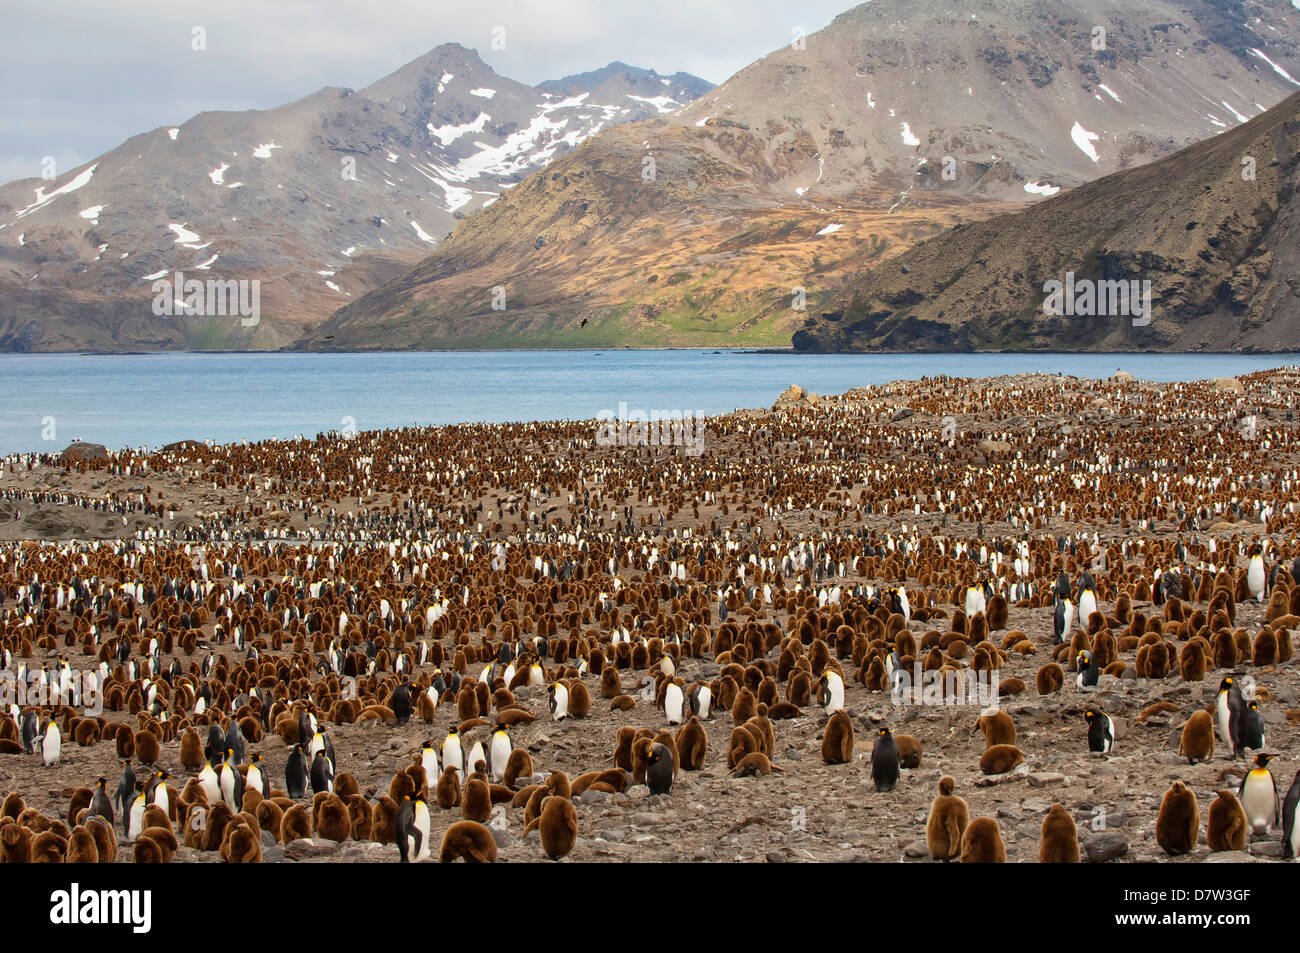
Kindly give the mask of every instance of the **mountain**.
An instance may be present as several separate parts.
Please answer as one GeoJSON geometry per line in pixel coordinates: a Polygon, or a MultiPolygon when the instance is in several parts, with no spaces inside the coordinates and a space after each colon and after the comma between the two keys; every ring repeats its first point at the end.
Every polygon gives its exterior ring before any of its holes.
{"type": "Polygon", "coordinates": [[[466,220],[413,271],[344,306],[300,343],[310,348],[680,345],[786,345],[808,316],[835,309],[863,270],[959,223],[980,221],[1124,169],[1137,167],[1246,122],[1296,89],[1300,66],[1300,13],[1286,0],[1145,0],[966,0],[872,0],[837,17],[827,28],[766,56],[681,110],[601,132],[466,220]]]}
{"type": "Polygon", "coordinates": [[[0,187],[0,350],[104,350],[283,346],[345,302],[403,273],[439,245],[460,219],[491,202],[533,172],[602,130],[678,107],[709,84],[683,73],[668,77],[618,64],[605,68],[601,82],[571,94],[532,87],[499,76],[470,49],[446,43],[363,90],[328,88],[274,110],[203,113],[178,126],[154,129],[51,181],[25,179],[0,187]],[[188,278],[258,282],[259,320],[201,312],[156,315],[154,281],[171,280],[178,269],[188,278]]]}
{"type": "Polygon", "coordinates": [[[1250,122],[1152,164],[1105,177],[1020,212],[957,228],[919,245],[863,275],[845,311],[814,318],[793,336],[796,348],[804,351],[1025,349],[1082,350],[1293,350],[1300,339],[1300,294],[1293,279],[1300,261],[1300,92],[1250,122]],[[1150,310],[1143,300],[1149,286],[1150,310]]]}

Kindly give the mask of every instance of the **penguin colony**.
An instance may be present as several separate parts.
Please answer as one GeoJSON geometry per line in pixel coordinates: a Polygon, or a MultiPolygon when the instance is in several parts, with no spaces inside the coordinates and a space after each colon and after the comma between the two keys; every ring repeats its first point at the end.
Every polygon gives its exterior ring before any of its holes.
{"type": "MultiPolygon", "coordinates": [[[[104,703],[99,715],[77,704],[14,705],[0,721],[0,773],[12,789],[0,810],[0,860],[166,862],[213,850],[230,863],[279,859],[304,839],[376,846],[368,860],[492,862],[502,848],[557,861],[612,826],[600,812],[609,803],[660,809],[730,784],[774,798],[786,828],[793,791],[807,792],[808,843],[816,846],[816,791],[849,778],[856,798],[926,804],[925,819],[893,839],[936,861],[1079,861],[1096,808],[1122,815],[1125,839],[1172,855],[1229,849],[1288,859],[1298,851],[1293,636],[1300,628],[1296,431],[1287,420],[1298,375],[1282,370],[1242,378],[1243,392],[1207,383],[1155,386],[1052,378],[910,382],[709,421],[715,446],[697,458],[658,448],[593,448],[588,427],[567,423],[431,428],[140,453],[68,462],[28,454],[0,460],[0,645],[7,670],[54,691],[91,672],[104,703]],[[964,677],[997,672],[997,706],[922,706],[915,672],[937,675],[944,701],[964,677]],[[98,542],[24,540],[23,512],[93,513],[98,542]],[[1066,791],[1105,766],[1151,794],[1111,806],[1066,791]],[[1032,774],[1047,796],[1010,842],[995,808],[1032,774]],[[951,414],[972,422],[953,439],[941,439],[936,419],[951,414]],[[1008,408],[1040,422],[1017,431],[992,424],[1008,408]],[[369,755],[392,740],[398,762],[376,770],[369,755]],[[1229,425],[1249,413],[1259,421],[1250,440],[1229,425]],[[1139,439],[1107,421],[1137,419],[1139,439]]],[[[707,837],[724,841],[776,820],[743,814],[707,837]]],[[[633,856],[586,847],[587,860],[633,856]]]]}

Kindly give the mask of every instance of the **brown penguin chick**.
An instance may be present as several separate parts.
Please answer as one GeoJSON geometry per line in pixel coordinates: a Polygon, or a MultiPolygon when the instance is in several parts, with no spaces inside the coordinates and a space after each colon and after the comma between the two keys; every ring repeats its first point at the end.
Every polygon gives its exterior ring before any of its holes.
{"type": "MultiPolygon", "coordinates": [[[[283,844],[288,844],[294,840],[311,837],[311,816],[304,804],[295,804],[284,813],[281,822],[279,841],[283,844]]],[[[215,813],[216,807],[209,813],[215,813]]]]}
{"type": "Polygon", "coordinates": [[[2,808],[0,808],[0,817],[11,817],[16,819],[21,815],[25,808],[25,803],[21,795],[17,792],[11,792],[5,797],[2,808]]]}
{"type": "Polygon", "coordinates": [[[525,807],[534,793],[541,791],[548,794],[546,785],[542,784],[530,784],[516,791],[510,803],[511,807],[518,808],[525,807]]]}
{"type": "Polygon", "coordinates": [[[938,783],[939,794],[933,799],[926,827],[926,840],[930,855],[933,859],[947,861],[961,854],[963,834],[969,822],[969,812],[964,798],[954,795],[955,783],[953,777],[943,776],[938,783]]]}
{"type": "Polygon", "coordinates": [[[167,813],[156,805],[150,804],[145,809],[142,819],[142,828],[157,827],[164,827],[171,828],[170,820],[167,813]]]}
{"type": "MultiPolygon", "coordinates": [[[[201,815],[200,827],[195,836],[201,836],[202,842],[199,848],[205,851],[217,851],[224,837],[224,829],[232,820],[234,815],[224,802],[219,802],[207,809],[206,813],[201,815]]],[[[306,832],[299,835],[301,837],[310,837],[310,816],[303,807],[306,832]]]]}
{"type": "Polygon", "coordinates": [[[570,780],[564,772],[558,769],[553,769],[545,782],[545,786],[549,794],[567,799],[572,797],[572,786],[570,780]]]}
{"type": "Polygon", "coordinates": [[[1278,639],[1271,629],[1265,628],[1260,631],[1254,640],[1253,649],[1253,664],[1258,667],[1272,665],[1278,661],[1278,639]]]}
{"type": "Polygon", "coordinates": [[[416,776],[408,769],[414,766],[408,766],[395,774],[390,783],[388,794],[395,802],[399,802],[408,795],[413,796],[418,789],[416,776]]]}
{"type": "Polygon", "coordinates": [[[1179,746],[1179,755],[1187,757],[1189,764],[1212,760],[1215,747],[1215,733],[1213,719],[1208,711],[1201,709],[1193,713],[1184,725],[1179,746]]]}
{"type": "Polygon", "coordinates": [[[0,828],[0,863],[31,863],[34,836],[29,829],[13,821],[0,828]]]}
{"type": "Polygon", "coordinates": [[[1191,852],[1196,847],[1199,831],[1199,808],[1195,794],[1186,788],[1183,782],[1175,781],[1163,798],[1156,824],[1156,842],[1167,854],[1178,855],[1191,852]]]}
{"type": "Polygon", "coordinates": [[[439,863],[449,863],[462,858],[468,863],[494,863],[497,855],[497,846],[490,830],[482,824],[471,820],[463,820],[449,826],[444,834],[439,855],[439,863]]]}
{"type": "Polygon", "coordinates": [[[1060,803],[1053,803],[1042,823],[1039,856],[1039,863],[1080,863],[1080,851],[1076,823],[1069,813],[1060,803]]]}
{"type": "Polygon", "coordinates": [[[99,859],[97,843],[91,831],[86,826],[78,825],[72,830],[69,838],[65,860],[68,863],[98,863],[99,859]]]}
{"type": "Polygon", "coordinates": [[[1054,662],[1041,666],[1036,675],[1036,687],[1038,694],[1043,695],[1054,693],[1060,691],[1064,682],[1064,671],[1060,665],[1054,662]]]}
{"type": "Polygon", "coordinates": [[[600,685],[602,697],[611,699],[615,698],[623,693],[620,675],[617,667],[611,664],[606,664],[600,675],[600,685]]]}
{"type": "Polygon", "coordinates": [[[508,726],[519,724],[532,724],[537,718],[532,712],[522,708],[513,707],[498,710],[496,722],[508,726]]]}
{"type": "Polygon", "coordinates": [[[797,707],[805,707],[810,704],[812,683],[810,675],[801,669],[792,672],[786,688],[786,697],[789,702],[797,707]]]}
{"type": "Polygon", "coordinates": [[[1180,676],[1186,682],[1205,680],[1206,662],[1205,654],[1198,642],[1190,641],[1183,645],[1179,657],[1179,664],[1180,676]]]}
{"type": "Polygon", "coordinates": [[[707,735],[700,722],[698,716],[692,715],[684,725],[679,728],[675,740],[682,770],[691,771],[701,770],[704,766],[707,753],[707,735]]]}
{"type": "Polygon", "coordinates": [[[764,776],[774,771],[783,772],[784,769],[772,764],[766,755],[758,751],[753,751],[741,758],[730,773],[738,777],[764,776]]]}
{"type": "Polygon", "coordinates": [[[444,768],[435,788],[435,801],[441,809],[447,810],[457,806],[461,803],[461,789],[459,773],[455,767],[444,768]]]}
{"type": "Polygon", "coordinates": [[[188,806],[181,826],[182,842],[184,846],[200,850],[204,850],[206,844],[209,809],[206,801],[197,801],[188,806]]]}
{"type": "Polygon", "coordinates": [[[193,773],[200,771],[206,760],[204,755],[202,743],[197,731],[192,728],[186,728],[182,734],[179,755],[182,766],[187,770],[193,773]]]}
{"type": "Polygon", "coordinates": [[[260,791],[250,787],[245,789],[240,807],[241,812],[246,812],[255,815],[257,807],[264,799],[264,795],[260,791]]]}
{"type": "Polygon", "coordinates": [[[106,819],[98,816],[91,816],[86,819],[85,826],[95,840],[98,860],[99,863],[112,863],[116,860],[118,851],[116,834],[106,819]]]}
{"type": "Polygon", "coordinates": [[[850,763],[853,759],[854,743],[854,731],[851,720],[843,710],[836,710],[828,721],[823,734],[821,749],[822,760],[829,765],[850,763]]]}
{"type": "Polygon", "coordinates": [[[415,697],[415,704],[416,714],[421,720],[427,724],[432,724],[436,715],[436,705],[433,700],[426,691],[419,691],[415,697]]]}
{"type": "Polygon", "coordinates": [[[259,825],[260,829],[269,832],[273,838],[279,841],[283,813],[283,809],[273,801],[265,799],[258,803],[254,813],[259,825]]]}
{"type": "Polygon", "coordinates": [[[64,863],[68,841],[53,830],[46,830],[34,835],[31,846],[31,863],[64,863]]]}
{"type": "Polygon", "coordinates": [[[341,800],[346,801],[351,795],[360,793],[360,786],[354,775],[347,771],[340,771],[334,776],[333,791],[341,800]]]}
{"type": "Polygon", "coordinates": [[[149,731],[142,730],[136,733],[135,744],[136,757],[142,764],[151,765],[157,761],[160,753],[160,746],[158,737],[149,731]]]}
{"type": "Polygon", "coordinates": [[[768,708],[768,717],[774,720],[782,720],[798,718],[802,715],[802,711],[798,707],[791,703],[786,701],[778,701],[768,708]]]}
{"type": "Polygon", "coordinates": [[[998,745],[1015,745],[1017,735],[1015,724],[1010,714],[1000,708],[991,708],[982,712],[976,721],[975,728],[983,733],[985,740],[986,748],[998,745]]]}
{"type": "Polygon", "coordinates": [[[171,863],[175,853],[180,845],[174,833],[170,827],[154,826],[146,826],[141,833],[138,839],[145,840],[151,840],[158,845],[161,855],[160,863],[171,863]]]}
{"type": "Polygon", "coordinates": [[[507,788],[515,789],[520,778],[532,779],[534,771],[532,759],[526,748],[519,747],[512,750],[507,760],[503,778],[504,784],[507,788]]]}
{"type": "Polygon", "coordinates": [[[915,769],[920,767],[922,754],[922,743],[914,736],[903,734],[895,734],[894,738],[898,747],[900,768],[909,769],[915,769]]]}
{"type": "Polygon", "coordinates": [[[544,786],[538,786],[533,791],[524,806],[523,815],[523,820],[526,827],[540,815],[542,802],[550,796],[544,786]]]}
{"type": "Polygon", "coordinates": [[[132,846],[132,862],[138,864],[165,863],[163,849],[158,842],[142,833],[134,842],[132,846]]]}
{"type": "Polygon", "coordinates": [[[328,793],[322,801],[316,814],[316,832],[320,838],[340,842],[348,840],[352,829],[352,820],[345,802],[336,794],[328,793]]]}
{"type": "Polygon", "coordinates": [[[245,824],[237,824],[228,828],[227,839],[223,846],[223,853],[228,863],[263,863],[263,858],[260,837],[258,833],[245,824]]]}
{"type": "Polygon", "coordinates": [[[1015,745],[1002,744],[989,747],[980,758],[980,768],[983,774],[988,775],[1003,774],[1021,764],[1024,760],[1022,752],[1015,745]]]}
{"type": "Polygon", "coordinates": [[[77,824],[76,816],[79,811],[90,806],[93,794],[90,788],[78,788],[73,791],[69,800],[69,806],[66,817],[69,824],[77,824]]]}
{"type": "Polygon", "coordinates": [[[491,792],[487,781],[483,777],[473,776],[466,782],[462,807],[462,816],[467,820],[484,823],[491,818],[492,812],[491,792]]]}
{"type": "Polygon", "coordinates": [[[480,713],[479,700],[473,684],[463,684],[457,696],[457,716],[460,721],[464,721],[478,717],[480,713]]]}
{"type": "Polygon", "coordinates": [[[1212,852],[1227,851],[1245,851],[1249,830],[1248,818],[1235,793],[1227,789],[1218,791],[1216,799],[1210,806],[1207,823],[1207,840],[1209,848],[1212,852]]]}
{"type": "Polygon", "coordinates": [[[731,708],[731,713],[733,724],[742,724],[757,714],[757,701],[755,695],[748,688],[744,688],[739,691],[731,708]]]}
{"type": "Polygon", "coordinates": [[[568,694],[567,712],[570,718],[579,719],[587,717],[591,708],[591,697],[586,685],[579,679],[573,679],[567,682],[568,694]]]}
{"type": "Polygon", "coordinates": [[[630,726],[623,726],[616,732],[616,744],[612,759],[614,764],[624,770],[632,770],[633,764],[632,746],[637,734],[636,729],[630,726]]]}
{"type": "Polygon", "coordinates": [[[549,795],[542,801],[540,813],[526,826],[523,835],[526,838],[531,829],[538,828],[543,852],[550,860],[557,860],[571,852],[576,842],[578,830],[577,813],[569,799],[549,795]]]}
{"type": "Polygon", "coordinates": [[[1006,863],[1006,853],[998,822],[994,818],[980,817],[970,822],[964,831],[960,858],[962,863],[1006,863]]]}
{"type": "Polygon", "coordinates": [[[753,733],[746,730],[742,727],[733,728],[729,742],[727,763],[729,768],[734,768],[745,756],[759,750],[757,741],[753,733]]]}
{"type": "Polygon", "coordinates": [[[632,763],[631,770],[634,784],[643,784],[654,742],[652,737],[639,736],[632,742],[632,763]]]}
{"type": "Polygon", "coordinates": [[[616,711],[624,711],[633,709],[637,707],[637,702],[631,695],[621,694],[613,698],[611,705],[611,710],[616,711]]]}

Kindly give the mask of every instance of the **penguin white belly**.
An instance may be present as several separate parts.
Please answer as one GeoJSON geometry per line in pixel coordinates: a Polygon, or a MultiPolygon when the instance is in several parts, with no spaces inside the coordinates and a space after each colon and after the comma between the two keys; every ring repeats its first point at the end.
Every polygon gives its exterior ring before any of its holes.
{"type": "Polygon", "coordinates": [[[158,807],[165,813],[169,813],[169,793],[166,785],[160,782],[155,788],[153,801],[154,805],[158,807]]]}
{"type": "Polygon", "coordinates": [[[1087,621],[1093,612],[1097,611],[1097,601],[1095,596],[1091,590],[1085,590],[1080,596],[1078,611],[1081,625],[1087,625],[1087,621]]]}
{"type": "Polygon", "coordinates": [[[142,829],[143,817],[146,805],[144,796],[141,793],[134,802],[131,809],[128,834],[128,838],[133,840],[139,836],[142,829]]]}
{"type": "Polygon", "coordinates": [[[664,702],[668,723],[674,725],[683,723],[683,694],[680,687],[675,684],[670,683],[665,691],[664,702]]]}
{"type": "Polygon", "coordinates": [[[567,717],[568,692],[566,687],[557,683],[553,694],[552,705],[552,716],[554,721],[560,721],[567,717]]]}
{"type": "Polygon", "coordinates": [[[61,749],[61,738],[58,727],[52,721],[42,741],[42,757],[44,765],[48,767],[53,766],[58,762],[61,749]]]}
{"type": "Polygon", "coordinates": [[[499,732],[493,738],[491,745],[491,774],[494,781],[498,783],[503,782],[507,762],[512,750],[511,741],[499,732]]]}
{"type": "Polygon", "coordinates": [[[1258,601],[1263,601],[1266,584],[1266,574],[1262,558],[1255,555],[1250,562],[1247,574],[1247,585],[1250,592],[1258,601]]]}
{"type": "Polygon", "coordinates": [[[1274,824],[1276,807],[1274,791],[1270,779],[1266,777],[1257,781],[1253,774],[1248,777],[1241,801],[1251,828],[1257,834],[1269,834],[1274,824]]]}
{"type": "Polygon", "coordinates": [[[427,780],[432,784],[439,776],[439,770],[437,752],[431,748],[425,748],[422,752],[422,766],[425,771],[425,775],[427,780]]]}
{"type": "Polygon", "coordinates": [[[408,854],[414,862],[430,857],[430,817],[427,805],[417,800],[415,804],[414,817],[414,825],[421,835],[421,841],[418,851],[414,849],[414,838],[408,835],[408,854]]]}
{"type": "Polygon", "coordinates": [[[455,768],[462,780],[464,775],[463,764],[463,752],[458,739],[449,739],[444,744],[442,756],[444,769],[449,768],[455,768]]]}
{"type": "Polygon", "coordinates": [[[699,712],[698,716],[703,720],[707,720],[710,714],[712,698],[710,688],[703,686],[700,690],[697,697],[698,701],[699,712]]]}
{"type": "Polygon", "coordinates": [[[221,791],[215,771],[208,764],[199,775],[199,782],[209,804],[214,804],[221,799],[221,791]]]}
{"type": "Polygon", "coordinates": [[[1231,748],[1233,744],[1230,732],[1230,712],[1226,692],[1219,694],[1216,700],[1216,726],[1221,742],[1231,748]]]}

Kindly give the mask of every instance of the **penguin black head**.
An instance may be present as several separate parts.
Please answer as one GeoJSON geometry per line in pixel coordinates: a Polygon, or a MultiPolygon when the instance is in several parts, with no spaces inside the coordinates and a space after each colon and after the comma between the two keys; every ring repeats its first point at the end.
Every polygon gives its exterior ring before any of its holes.
{"type": "Polygon", "coordinates": [[[1265,769],[1270,761],[1278,756],[1274,754],[1258,753],[1255,758],[1255,765],[1261,769],[1265,769]]]}

